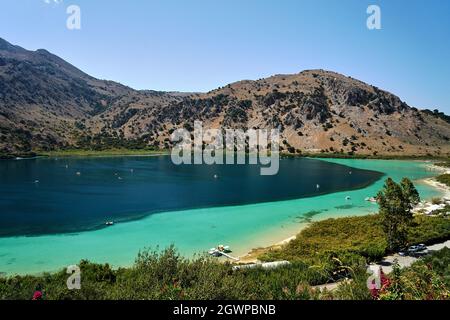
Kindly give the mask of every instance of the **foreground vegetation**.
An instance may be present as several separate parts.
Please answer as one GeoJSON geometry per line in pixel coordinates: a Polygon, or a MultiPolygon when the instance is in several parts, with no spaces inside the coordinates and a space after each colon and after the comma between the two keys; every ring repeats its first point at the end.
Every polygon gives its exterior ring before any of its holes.
{"type": "MultiPolygon", "coordinates": [[[[133,267],[114,270],[107,264],[103,265],[83,261],[79,264],[82,273],[81,290],[68,291],[66,284],[68,276],[64,270],[54,274],[46,274],[39,276],[18,276],[0,280],[0,299],[31,299],[34,290],[42,290],[45,299],[372,299],[373,297],[366,284],[368,276],[366,272],[367,263],[381,258],[388,251],[379,214],[370,216],[333,219],[317,222],[302,231],[294,241],[282,249],[268,252],[262,259],[267,260],[288,259],[291,265],[272,270],[252,269],[233,271],[231,264],[219,262],[208,257],[200,256],[193,259],[186,259],[180,256],[173,247],[160,251],[145,251],[139,255],[133,267]],[[346,279],[351,277],[352,281],[345,281],[333,292],[317,290],[314,286],[346,279]]],[[[450,249],[440,253],[409,268],[399,271],[397,283],[402,293],[395,298],[406,299],[448,297],[450,274],[449,265],[450,249]],[[437,287],[430,287],[429,277],[437,287]]],[[[429,243],[450,238],[450,220],[444,217],[422,217],[416,217],[409,231],[409,244],[422,242],[429,243]]],[[[395,297],[383,293],[376,298],[395,297]]]]}
{"type": "MultiPolygon", "coordinates": [[[[410,267],[402,269],[396,263],[393,267],[393,272],[388,275],[382,275],[381,280],[382,288],[370,290],[370,295],[372,299],[381,300],[446,300],[450,299],[450,248],[444,248],[412,264],[410,267]]],[[[367,276],[360,273],[356,275],[352,281],[346,281],[341,284],[331,296],[338,298],[356,300],[365,299],[367,294],[367,276]]]]}

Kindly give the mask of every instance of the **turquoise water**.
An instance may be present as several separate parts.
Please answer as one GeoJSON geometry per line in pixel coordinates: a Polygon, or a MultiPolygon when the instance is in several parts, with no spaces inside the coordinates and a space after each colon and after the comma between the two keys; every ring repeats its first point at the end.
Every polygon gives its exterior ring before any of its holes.
{"type": "Polygon", "coordinates": [[[259,166],[249,165],[226,166],[222,165],[174,165],[168,156],[149,157],[66,158],[62,159],[48,158],[20,161],[0,161],[0,237],[21,236],[29,236],[87,231],[104,228],[106,221],[124,222],[144,217],[158,212],[181,211],[180,210],[238,205],[296,199],[364,187],[381,178],[380,172],[354,169],[351,176],[347,166],[310,159],[286,159],[280,163],[279,174],[272,176],[260,176],[259,166]],[[318,190],[316,184],[322,185],[318,190]]]}
{"type": "MultiPolygon", "coordinates": [[[[284,239],[300,230],[310,218],[315,220],[333,217],[368,214],[377,211],[377,205],[364,201],[366,197],[375,195],[382,186],[382,179],[363,189],[335,193],[300,199],[244,205],[185,210],[152,214],[142,219],[118,224],[109,228],[70,234],[47,235],[31,237],[10,237],[0,238],[0,273],[12,274],[38,273],[44,271],[52,271],[77,263],[82,259],[88,259],[97,262],[107,262],[115,266],[126,266],[132,264],[139,250],[147,248],[165,247],[174,243],[182,254],[189,256],[197,253],[201,253],[219,244],[231,245],[235,255],[244,254],[254,247],[265,246],[284,239]],[[345,200],[348,195],[352,200],[345,200]]],[[[406,176],[416,181],[433,175],[423,162],[403,161],[330,159],[325,161],[361,169],[379,171],[397,180],[406,176]]],[[[439,195],[439,192],[424,184],[415,182],[423,199],[439,195]]]]}

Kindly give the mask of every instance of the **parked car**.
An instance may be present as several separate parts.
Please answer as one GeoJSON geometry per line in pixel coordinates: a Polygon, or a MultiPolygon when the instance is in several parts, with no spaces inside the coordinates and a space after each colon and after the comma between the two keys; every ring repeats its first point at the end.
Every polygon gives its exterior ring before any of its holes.
{"type": "Polygon", "coordinates": [[[427,250],[427,246],[424,244],[419,244],[418,246],[417,244],[418,250],[419,251],[423,251],[427,250]]]}
{"type": "Polygon", "coordinates": [[[414,245],[415,246],[410,246],[408,249],[408,253],[413,254],[419,252],[420,250],[418,246],[414,245]]]}

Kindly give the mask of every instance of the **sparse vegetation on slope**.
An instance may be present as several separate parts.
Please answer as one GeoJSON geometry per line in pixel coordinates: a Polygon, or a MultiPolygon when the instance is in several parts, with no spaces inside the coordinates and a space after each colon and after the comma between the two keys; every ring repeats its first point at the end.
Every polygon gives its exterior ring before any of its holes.
{"type": "Polygon", "coordinates": [[[450,126],[447,116],[437,111],[421,111],[410,107],[393,94],[337,73],[321,70],[307,70],[293,75],[279,75],[253,81],[240,81],[206,93],[171,93],[151,91],[137,91],[114,82],[99,80],[89,76],[68,63],[44,50],[30,51],[11,45],[0,39],[0,98],[0,153],[5,155],[22,154],[37,151],[58,151],[64,149],[144,148],[148,146],[167,149],[171,147],[170,133],[177,128],[192,128],[194,120],[204,121],[204,127],[249,129],[253,128],[280,129],[283,150],[295,154],[303,153],[357,156],[393,156],[411,155],[431,157],[448,157],[450,150],[450,126]]]}

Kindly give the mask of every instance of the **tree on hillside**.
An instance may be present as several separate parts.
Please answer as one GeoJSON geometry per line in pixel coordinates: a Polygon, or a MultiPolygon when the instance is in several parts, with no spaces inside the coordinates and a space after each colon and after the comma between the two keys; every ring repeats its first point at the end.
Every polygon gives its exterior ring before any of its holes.
{"type": "Polygon", "coordinates": [[[407,199],[408,201],[409,199],[410,211],[416,205],[420,202],[420,197],[418,192],[413,183],[407,178],[403,178],[401,182],[401,186],[404,194],[407,199]]]}
{"type": "Polygon", "coordinates": [[[419,195],[414,185],[409,179],[405,178],[398,184],[388,177],[383,188],[378,194],[377,198],[380,208],[380,214],[384,231],[386,235],[387,244],[390,251],[396,250],[404,246],[407,240],[407,231],[413,220],[412,208],[420,201],[419,195]]]}

